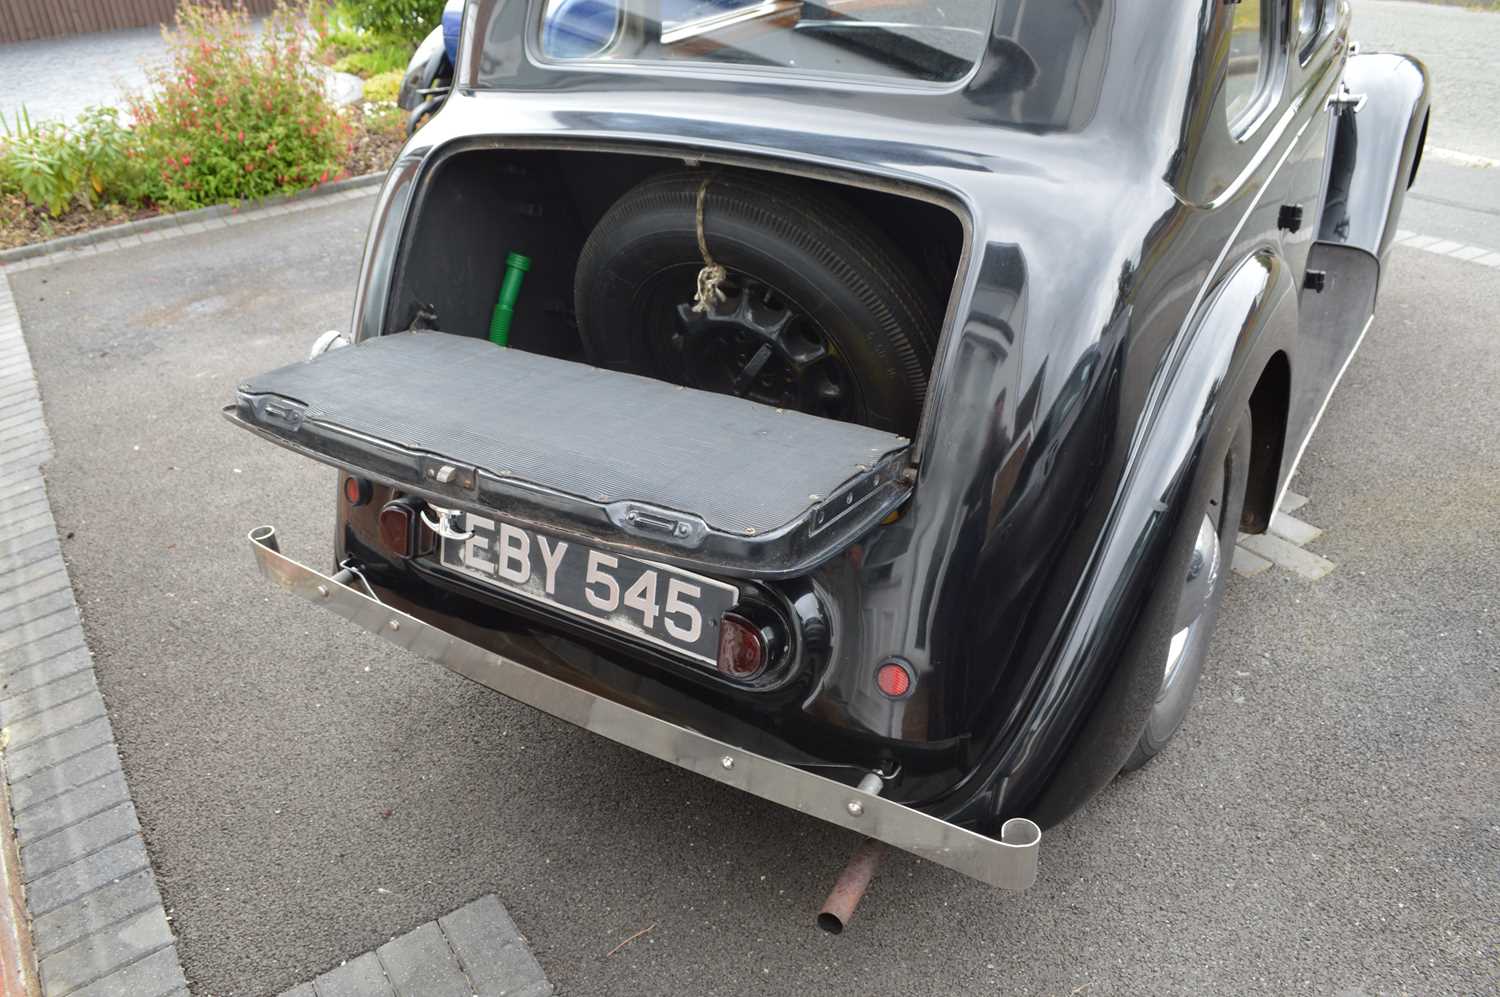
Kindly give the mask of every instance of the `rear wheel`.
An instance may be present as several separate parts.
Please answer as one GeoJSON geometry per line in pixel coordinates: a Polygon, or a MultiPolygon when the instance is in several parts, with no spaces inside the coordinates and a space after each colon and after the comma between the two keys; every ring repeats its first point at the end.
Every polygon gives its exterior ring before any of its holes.
{"type": "Polygon", "coordinates": [[[592,363],[770,404],[911,435],[920,413],[937,330],[940,301],[906,257],[854,212],[800,182],[741,173],[692,171],[652,177],[623,195],[596,225],[581,254],[575,285],[576,312],[585,352],[592,363]],[[702,235],[714,262],[725,267],[724,299],[695,310],[698,273],[705,266],[699,246],[699,191],[703,191],[702,235]]]}
{"type": "Polygon", "coordinates": [[[1251,444],[1251,418],[1248,406],[1242,413],[1226,452],[1213,467],[1214,480],[1199,506],[1189,513],[1198,526],[1190,538],[1193,545],[1184,579],[1180,580],[1172,634],[1163,664],[1160,688],[1137,746],[1123,768],[1128,772],[1139,768],[1160,752],[1179,728],[1187,712],[1207,658],[1209,643],[1223,599],[1246,492],[1251,444]]]}

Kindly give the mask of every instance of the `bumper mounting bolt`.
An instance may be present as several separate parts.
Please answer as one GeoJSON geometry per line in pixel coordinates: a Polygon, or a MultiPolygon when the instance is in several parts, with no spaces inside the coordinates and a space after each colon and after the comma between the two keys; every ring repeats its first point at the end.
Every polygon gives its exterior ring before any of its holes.
{"type": "Polygon", "coordinates": [[[734,759],[730,756],[726,755],[721,758],[721,765],[725,770],[732,769],[734,765],[734,759]]]}
{"type": "Polygon", "coordinates": [[[398,631],[400,628],[400,624],[398,620],[392,619],[389,624],[391,631],[398,631]]]}
{"type": "Polygon", "coordinates": [[[321,597],[325,598],[329,596],[329,590],[327,586],[320,583],[317,587],[317,591],[321,597]]]}
{"type": "Polygon", "coordinates": [[[851,816],[858,817],[862,815],[863,811],[863,804],[857,800],[850,800],[846,805],[846,809],[851,816]]]}

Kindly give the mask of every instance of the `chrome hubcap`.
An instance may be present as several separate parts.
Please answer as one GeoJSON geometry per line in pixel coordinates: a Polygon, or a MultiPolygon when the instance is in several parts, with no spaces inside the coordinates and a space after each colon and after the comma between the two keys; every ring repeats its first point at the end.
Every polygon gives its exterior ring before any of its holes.
{"type": "Polygon", "coordinates": [[[1171,639],[1165,664],[1162,689],[1168,688],[1185,658],[1195,632],[1202,624],[1204,613],[1213,594],[1220,569],[1220,545],[1217,530],[1210,516],[1205,513],[1198,530],[1175,620],[1176,630],[1171,639]]]}

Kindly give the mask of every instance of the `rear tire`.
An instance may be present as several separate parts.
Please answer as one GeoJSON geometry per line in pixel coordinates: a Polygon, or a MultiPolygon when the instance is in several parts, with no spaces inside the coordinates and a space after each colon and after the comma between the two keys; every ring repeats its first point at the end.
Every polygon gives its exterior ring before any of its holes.
{"type": "Polygon", "coordinates": [[[1242,412],[1226,450],[1212,469],[1216,479],[1196,509],[1188,511],[1189,521],[1200,524],[1187,540],[1194,544],[1187,573],[1180,585],[1173,635],[1163,667],[1162,682],[1141,737],[1122,771],[1136,771],[1159,753],[1179,729],[1187,713],[1207,659],[1210,641],[1225,591],[1246,494],[1251,446],[1251,416],[1248,405],[1242,412]]]}
{"type": "Polygon", "coordinates": [[[656,175],[627,192],[604,215],[582,249],[575,282],[575,306],[585,355],[594,364],[910,435],[921,412],[941,314],[941,301],[905,255],[853,210],[826,192],[802,181],[729,170],[710,172],[700,170],[656,175]],[[697,238],[698,194],[707,179],[702,225],[712,259],[727,269],[726,299],[706,314],[692,310],[698,272],[703,265],[697,238]]]}

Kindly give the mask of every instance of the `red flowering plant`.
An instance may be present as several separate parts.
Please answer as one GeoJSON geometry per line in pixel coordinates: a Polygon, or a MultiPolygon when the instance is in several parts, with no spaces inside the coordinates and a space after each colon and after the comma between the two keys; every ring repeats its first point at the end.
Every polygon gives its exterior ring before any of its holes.
{"type": "Polygon", "coordinates": [[[354,142],[354,127],[327,97],[321,72],[312,59],[315,40],[296,12],[283,5],[257,29],[242,7],[224,7],[202,0],[183,0],[178,9],[175,29],[167,33],[169,60],[149,72],[147,89],[129,98],[140,153],[156,172],[152,199],[177,210],[295,191],[338,176],[354,142]]]}

